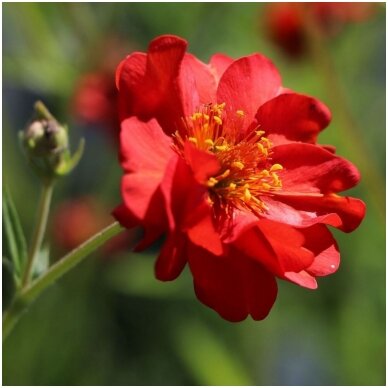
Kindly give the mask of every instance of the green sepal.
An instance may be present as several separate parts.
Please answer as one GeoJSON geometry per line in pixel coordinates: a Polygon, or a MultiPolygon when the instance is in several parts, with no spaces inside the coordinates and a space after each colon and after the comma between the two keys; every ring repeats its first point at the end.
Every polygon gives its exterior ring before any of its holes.
{"type": "Polygon", "coordinates": [[[60,162],[57,167],[56,166],[55,172],[57,176],[61,176],[69,174],[77,165],[81,159],[84,152],[85,146],[85,139],[81,138],[77,149],[73,155],[71,155],[69,151],[61,155],[62,157],[60,162]]]}

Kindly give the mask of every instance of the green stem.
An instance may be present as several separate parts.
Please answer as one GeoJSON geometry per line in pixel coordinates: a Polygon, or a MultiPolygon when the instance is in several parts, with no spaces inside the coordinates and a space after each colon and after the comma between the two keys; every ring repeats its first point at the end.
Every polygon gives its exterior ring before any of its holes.
{"type": "Polygon", "coordinates": [[[16,296],[9,310],[4,313],[3,318],[3,342],[10,333],[21,316],[34,300],[45,290],[58,279],[68,272],[72,268],[81,262],[82,260],[108,240],[124,230],[117,221],[110,225],[93,236],[65,256],[52,266],[42,276],[20,291],[16,296]]]}
{"type": "Polygon", "coordinates": [[[384,175],[379,173],[380,170],[373,156],[373,152],[367,149],[368,147],[365,141],[363,141],[364,134],[353,115],[347,102],[340,78],[337,73],[329,51],[326,47],[325,37],[318,26],[315,23],[307,8],[305,8],[305,34],[307,38],[311,56],[320,72],[321,73],[326,92],[333,106],[336,110],[338,118],[341,123],[340,129],[347,140],[346,145],[355,163],[359,168],[362,174],[362,178],[368,188],[365,194],[369,196],[369,203],[373,205],[385,226],[385,205],[384,182],[384,175]]]}
{"type": "Polygon", "coordinates": [[[23,287],[29,283],[31,276],[35,260],[39,253],[46,229],[49,212],[53,190],[53,182],[45,182],[43,184],[38,211],[38,220],[34,232],[28,256],[27,263],[24,273],[22,284],[23,287]]]}

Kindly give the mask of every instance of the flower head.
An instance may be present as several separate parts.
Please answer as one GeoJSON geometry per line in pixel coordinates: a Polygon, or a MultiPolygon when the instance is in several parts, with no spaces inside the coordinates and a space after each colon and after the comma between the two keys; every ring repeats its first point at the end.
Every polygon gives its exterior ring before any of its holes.
{"type": "Polygon", "coordinates": [[[147,54],[133,52],[118,66],[117,79],[121,120],[120,161],[124,172],[121,188],[123,202],[113,213],[125,227],[142,226],[146,235],[136,248],[141,251],[162,235],[166,237],[155,267],[156,277],[161,280],[174,280],[188,263],[192,274],[197,297],[227,320],[240,321],[250,315],[256,320],[263,319],[269,312],[277,296],[276,278],[284,279],[311,289],[317,288],[316,277],[334,273],[339,267],[339,251],[327,225],[349,232],[355,229],[362,220],[365,210],[363,201],[337,194],[358,184],[359,173],[351,163],[335,154],[333,147],[317,145],[317,135],[330,123],[330,113],[327,107],[314,98],[295,93],[282,87],[280,75],[274,65],[264,56],[256,54],[234,60],[221,54],[215,54],[207,65],[186,52],[187,42],[175,36],[161,36],[152,41],[147,54]]]}
{"type": "Polygon", "coordinates": [[[321,32],[324,36],[333,36],[340,32],[343,26],[348,23],[360,22],[369,18],[373,13],[375,5],[368,3],[357,3],[353,2],[345,3],[315,2],[309,3],[271,3],[267,4],[265,18],[267,31],[272,41],[276,44],[289,56],[293,58],[301,57],[306,51],[307,45],[306,32],[307,18],[311,19],[311,21],[321,32]]]}

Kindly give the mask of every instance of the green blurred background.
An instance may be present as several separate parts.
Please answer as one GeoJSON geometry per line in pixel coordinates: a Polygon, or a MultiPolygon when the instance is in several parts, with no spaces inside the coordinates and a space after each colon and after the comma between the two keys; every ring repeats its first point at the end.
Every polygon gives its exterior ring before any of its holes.
{"type": "MultiPolygon", "coordinates": [[[[153,278],[153,262],[158,248],[136,256],[127,248],[116,254],[96,253],[44,293],[24,316],[3,346],[3,385],[385,385],[385,214],[374,205],[370,187],[362,183],[350,193],[367,201],[368,213],[360,228],[350,236],[335,232],[341,249],[342,264],[338,273],[319,280],[319,289],[313,292],[279,280],[279,297],[268,318],[260,323],[250,319],[238,324],[228,323],[196,300],[188,271],[173,283],[160,283],[153,278]]],[[[180,35],[189,41],[189,51],[205,61],[217,51],[236,57],[259,51],[271,58],[280,70],[285,85],[297,91],[318,97],[330,107],[334,117],[331,125],[320,138],[320,143],[336,144],[338,154],[357,160],[337,118],[338,106],[331,105],[327,85],[311,60],[290,61],[268,41],[263,30],[264,4],[242,3],[76,4],[3,3],[3,179],[7,180],[27,235],[31,234],[39,191],[39,185],[23,159],[17,139],[17,133],[31,117],[33,102],[38,98],[44,101],[59,120],[70,125],[74,149],[79,138],[85,136],[87,143],[85,156],[73,174],[59,182],[54,193],[53,213],[63,201],[89,195],[109,211],[120,201],[119,182],[121,173],[116,158],[115,146],[104,129],[83,124],[72,115],[71,102],[79,77],[99,67],[99,62],[116,58],[109,43],[111,38],[120,42],[120,52],[145,51],[149,41],[159,34],[170,33],[180,35]]],[[[376,163],[374,168],[381,178],[381,194],[385,193],[385,7],[380,4],[374,16],[365,22],[348,25],[328,46],[354,118],[362,130],[360,141],[365,145],[364,152],[376,163]]],[[[51,247],[52,257],[58,258],[62,252],[55,245],[51,247]]],[[[54,234],[50,223],[49,236],[54,234]]]]}

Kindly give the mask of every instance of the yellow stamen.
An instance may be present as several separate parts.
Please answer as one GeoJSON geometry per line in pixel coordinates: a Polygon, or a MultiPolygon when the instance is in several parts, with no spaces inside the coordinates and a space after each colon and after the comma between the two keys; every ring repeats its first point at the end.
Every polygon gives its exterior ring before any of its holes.
{"type": "Polygon", "coordinates": [[[235,190],[237,186],[236,185],[235,183],[230,183],[229,186],[230,191],[231,190],[235,190]]]}
{"type": "Polygon", "coordinates": [[[211,177],[207,182],[208,187],[214,187],[218,182],[219,184],[218,180],[213,177],[211,177]]]}
{"type": "Polygon", "coordinates": [[[214,144],[213,140],[209,139],[206,139],[205,142],[205,144],[211,146],[211,147],[215,145],[214,144]]]}
{"type": "Polygon", "coordinates": [[[215,122],[219,125],[223,124],[222,123],[222,121],[220,117],[216,116],[213,117],[213,118],[215,122]]]}
{"type": "Polygon", "coordinates": [[[232,163],[232,167],[235,167],[241,170],[245,167],[244,164],[238,161],[236,161],[232,163]]]}
{"type": "Polygon", "coordinates": [[[250,200],[252,196],[248,188],[247,187],[244,191],[244,201],[250,201],[250,200]]]}
{"type": "Polygon", "coordinates": [[[272,165],[270,169],[271,172],[281,170],[283,169],[283,166],[281,164],[277,164],[277,163],[273,165],[272,165]]]}
{"type": "Polygon", "coordinates": [[[197,145],[198,143],[197,139],[194,137],[189,137],[188,140],[193,143],[197,145]]]}
{"type": "Polygon", "coordinates": [[[237,110],[236,112],[237,116],[241,117],[245,116],[245,114],[243,110],[237,110]]]}

